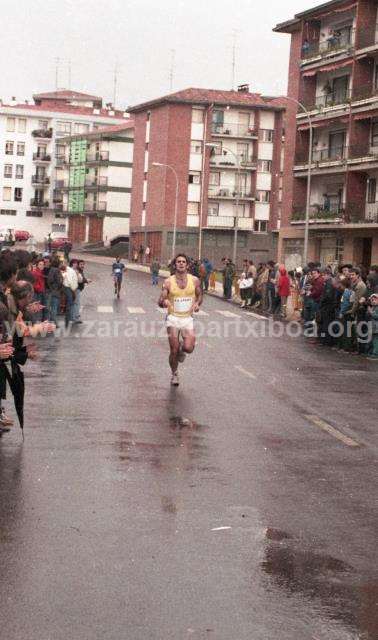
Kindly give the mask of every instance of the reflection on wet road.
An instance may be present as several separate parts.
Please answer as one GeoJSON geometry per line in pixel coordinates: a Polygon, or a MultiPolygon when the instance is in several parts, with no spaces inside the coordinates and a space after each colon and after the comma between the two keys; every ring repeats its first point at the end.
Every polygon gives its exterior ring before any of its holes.
{"type": "MultiPolygon", "coordinates": [[[[17,430],[0,440],[0,627],[6,640],[147,640],[213,639],[220,640],[376,640],[378,634],[377,520],[375,506],[377,435],[374,423],[376,372],[368,363],[354,363],[370,402],[356,403],[356,376],[347,376],[348,366],[338,355],[307,351],[309,347],[286,338],[244,341],[237,338],[204,340],[182,368],[181,387],[170,389],[166,341],[158,337],[109,336],[102,324],[102,336],[84,337],[81,327],[69,337],[52,338],[40,345],[40,362],[28,364],[26,437],[24,445],[17,430]],[[316,415],[362,445],[354,449],[308,422],[305,415],[316,415]]],[[[135,322],[161,319],[155,303],[156,292],[142,274],[130,274],[125,299],[113,306],[108,268],[91,265],[88,270],[95,281],[84,293],[84,318],[95,323],[129,319],[128,308],[144,310],[132,313],[135,322]]],[[[204,322],[223,321],[219,301],[210,298],[205,304],[204,322]]]]}

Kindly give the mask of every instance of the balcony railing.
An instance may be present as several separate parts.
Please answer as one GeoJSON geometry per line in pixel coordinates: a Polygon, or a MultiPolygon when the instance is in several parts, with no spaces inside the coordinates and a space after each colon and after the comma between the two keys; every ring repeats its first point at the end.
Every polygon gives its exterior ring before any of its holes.
{"type": "Polygon", "coordinates": [[[57,211],[63,212],[64,210],[64,206],[62,201],[54,201],[54,210],[57,211]]]}
{"type": "Polygon", "coordinates": [[[32,184],[45,185],[49,185],[50,183],[50,178],[46,176],[34,175],[32,177],[32,184]]]}
{"type": "Polygon", "coordinates": [[[108,182],[108,178],[105,176],[100,176],[96,178],[87,178],[85,181],[85,186],[88,187],[96,187],[107,186],[108,182]]]}
{"type": "MultiPolygon", "coordinates": [[[[225,169],[233,168],[234,170],[238,166],[235,158],[229,154],[220,154],[211,156],[210,161],[210,166],[213,166],[225,169]]],[[[257,169],[257,160],[252,156],[244,154],[240,154],[238,157],[238,162],[241,168],[257,169]]]]}
{"type": "Polygon", "coordinates": [[[221,136],[253,138],[257,138],[258,134],[258,129],[252,125],[250,126],[244,124],[234,123],[229,123],[225,124],[212,123],[211,127],[211,131],[214,136],[221,136]]]}
{"type": "Polygon", "coordinates": [[[238,190],[234,187],[226,187],[209,185],[208,197],[212,198],[227,199],[254,199],[255,197],[249,189],[242,189],[244,188],[238,190]]]}
{"type": "Polygon", "coordinates": [[[105,161],[109,160],[109,152],[107,151],[98,151],[98,152],[87,154],[86,161],[86,162],[90,162],[105,161]]]}
{"type": "Polygon", "coordinates": [[[32,135],[37,138],[41,138],[45,139],[46,138],[48,139],[52,138],[53,129],[51,128],[47,128],[49,129],[37,129],[32,131],[32,135]]]}
{"type": "Polygon", "coordinates": [[[371,83],[357,87],[353,91],[352,102],[356,101],[365,100],[376,97],[378,96],[378,87],[374,85],[372,81],[371,83]]]}
{"type": "Polygon", "coordinates": [[[365,221],[369,223],[373,223],[378,224],[378,202],[374,202],[376,203],[369,203],[366,205],[365,214],[365,221]]]}
{"type": "MultiPolygon", "coordinates": [[[[312,162],[320,164],[329,162],[340,161],[346,159],[348,155],[348,147],[340,145],[332,147],[320,149],[314,149],[312,153],[312,162]]],[[[304,164],[308,165],[308,151],[298,153],[295,157],[295,164],[304,164]]]]}
{"type": "Polygon", "coordinates": [[[107,202],[103,202],[99,201],[101,202],[85,203],[84,206],[84,212],[105,212],[107,208],[107,202]]]}
{"type": "Polygon", "coordinates": [[[245,217],[225,216],[207,215],[207,227],[218,228],[235,228],[235,224],[239,229],[244,230],[253,230],[253,219],[245,217]]]}
{"type": "Polygon", "coordinates": [[[368,25],[367,28],[361,29],[358,34],[358,40],[357,45],[358,49],[361,49],[371,47],[375,45],[378,47],[378,28],[374,25],[368,25]]]}
{"type": "Polygon", "coordinates": [[[53,203],[62,203],[63,201],[63,195],[61,191],[55,190],[54,189],[53,196],[53,203]]]}
{"type": "MultiPolygon", "coordinates": [[[[321,205],[315,204],[310,206],[310,220],[315,221],[331,221],[343,219],[345,214],[345,205],[339,203],[335,204],[330,203],[329,205],[321,205]]],[[[304,205],[299,207],[294,207],[291,218],[291,222],[304,222],[306,217],[306,210],[304,205]]]]}
{"type": "Polygon", "coordinates": [[[350,31],[342,32],[339,36],[335,35],[321,42],[309,43],[308,48],[304,45],[302,49],[302,59],[304,60],[319,56],[325,56],[330,53],[334,53],[347,51],[350,49],[354,48],[355,36],[355,30],[351,29],[350,31]]]}
{"type": "Polygon", "coordinates": [[[347,204],[343,222],[353,224],[378,224],[378,202],[373,203],[369,203],[365,204],[361,207],[351,204],[347,204]]]}
{"type": "Polygon", "coordinates": [[[65,164],[68,164],[68,160],[66,159],[65,155],[59,155],[55,157],[55,160],[56,166],[61,166],[65,164]]]}
{"type": "Polygon", "coordinates": [[[320,110],[327,107],[331,107],[343,104],[347,104],[350,100],[350,94],[349,90],[345,89],[346,90],[336,90],[330,91],[326,93],[320,94],[315,97],[315,102],[309,102],[304,106],[310,111],[318,109],[320,110]]]}
{"type": "Polygon", "coordinates": [[[31,207],[44,208],[48,208],[49,206],[49,201],[43,201],[37,198],[32,198],[30,201],[30,205],[31,207]]]}
{"type": "Polygon", "coordinates": [[[44,162],[50,162],[51,160],[51,155],[39,152],[35,152],[37,153],[33,153],[33,161],[44,162]]]}

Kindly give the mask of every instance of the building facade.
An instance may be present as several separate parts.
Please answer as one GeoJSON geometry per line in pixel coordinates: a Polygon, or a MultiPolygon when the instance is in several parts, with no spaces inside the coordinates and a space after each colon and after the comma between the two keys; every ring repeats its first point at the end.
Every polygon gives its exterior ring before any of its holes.
{"type": "Polygon", "coordinates": [[[239,262],[246,257],[259,261],[274,256],[273,230],[277,232],[279,222],[281,157],[284,107],[276,101],[249,92],[248,87],[241,87],[239,91],[221,91],[198,89],[187,89],[129,109],[135,120],[135,134],[132,199],[130,227],[131,248],[150,246],[153,254],[165,261],[171,257],[177,192],[177,224],[176,249],[195,257],[207,257],[217,263],[225,256],[232,256],[236,223],[237,229],[237,253],[239,262]]]}
{"type": "Polygon", "coordinates": [[[309,259],[329,263],[351,262],[367,266],[378,261],[378,27],[377,4],[376,0],[359,0],[353,1],[334,0],[297,15],[292,19],[276,27],[275,32],[291,34],[288,93],[290,105],[287,109],[284,182],[282,218],[279,240],[279,256],[291,267],[302,263],[310,133],[310,121],[313,132],[311,157],[309,259]],[[298,110],[295,100],[304,106],[298,110]]]}
{"type": "Polygon", "coordinates": [[[56,92],[34,95],[32,104],[0,105],[0,229],[26,230],[33,234],[37,241],[42,241],[49,232],[67,233],[67,221],[62,209],[62,195],[55,190],[56,172],[56,155],[60,156],[62,151],[60,140],[71,133],[82,134],[92,131],[96,128],[124,123],[127,115],[120,111],[116,111],[109,105],[103,109],[101,98],[77,92],[61,90],[56,92]]]}
{"type": "Polygon", "coordinates": [[[56,178],[54,188],[56,203],[61,209],[62,213],[68,217],[68,236],[73,243],[94,243],[103,242],[108,246],[113,239],[129,237],[129,223],[131,200],[133,146],[134,126],[132,120],[123,124],[99,129],[90,133],[63,138],[60,143],[60,154],[56,159],[56,178]]]}

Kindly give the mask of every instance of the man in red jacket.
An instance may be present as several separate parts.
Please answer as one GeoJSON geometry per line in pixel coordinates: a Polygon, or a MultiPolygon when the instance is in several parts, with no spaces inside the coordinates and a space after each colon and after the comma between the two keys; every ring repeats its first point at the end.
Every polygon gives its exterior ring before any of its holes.
{"type": "Polygon", "coordinates": [[[286,317],[287,304],[287,300],[290,295],[290,279],[284,266],[282,264],[279,268],[278,287],[278,295],[280,298],[280,312],[282,317],[286,317]]]}
{"type": "MultiPolygon", "coordinates": [[[[33,286],[34,290],[34,300],[38,302],[46,308],[46,287],[44,270],[45,266],[45,263],[43,259],[39,259],[36,264],[34,268],[32,269],[32,273],[34,280],[33,286]]],[[[35,319],[38,321],[42,320],[45,316],[45,310],[42,310],[35,319]]]]}

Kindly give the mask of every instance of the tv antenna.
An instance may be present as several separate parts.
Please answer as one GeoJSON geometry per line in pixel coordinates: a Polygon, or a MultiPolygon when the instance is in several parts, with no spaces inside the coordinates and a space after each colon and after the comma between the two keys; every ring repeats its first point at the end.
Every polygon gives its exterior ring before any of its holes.
{"type": "Polygon", "coordinates": [[[170,69],[169,76],[169,86],[171,92],[173,89],[174,78],[175,62],[175,57],[176,53],[175,49],[171,49],[170,51],[171,55],[170,69]]]}

